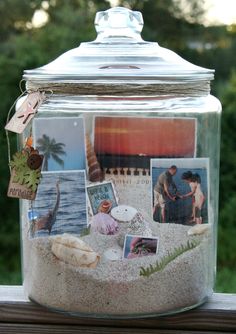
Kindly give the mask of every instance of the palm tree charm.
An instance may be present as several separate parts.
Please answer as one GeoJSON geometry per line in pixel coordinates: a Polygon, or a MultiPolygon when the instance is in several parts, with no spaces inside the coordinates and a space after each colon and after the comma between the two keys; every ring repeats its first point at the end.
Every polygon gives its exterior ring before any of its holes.
{"type": "Polygon", "coordinates": [[[57,143],[55,139],[43,134],[43,136],[37,140],[37,149],[44,155],[44,159],[43,170],[48,171],[48,165],[49,159],[53,159],[56,162],[64,169],[64,160],[59,157],[66,154],[66,152],[62,148],[66,145],[63,143],[57,143]]]}

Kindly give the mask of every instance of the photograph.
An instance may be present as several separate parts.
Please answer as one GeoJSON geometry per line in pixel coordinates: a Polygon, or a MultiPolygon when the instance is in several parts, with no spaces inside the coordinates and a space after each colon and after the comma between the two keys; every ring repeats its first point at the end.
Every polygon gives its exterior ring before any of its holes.
{"type": "Polygon", "coordinates": [[[149,237],[134,235],[128,235],[128,233],[125,237],[125,240],[123,252],[123,258],[130,259],[146,256],[149,256],[154,255],[157,253],[159,240],[157,237],[149,237]]]}
{"type": "Polygon", "coordinates": [[[87,192],[89,207],[92,215],[94,215],[100,212],[106,213],[110,212],[110,211],[113,207],[118,206],[118,201],[112,181],[108,181],[87,186],[87,192]]]}
{"type": "Polygon", "coordinates": [[[144,168],[150,169],[150,158],[186,158],[195,157],[196,153],[196,141],[197,123],[195,118],[182,118],[140,117],[117,117],[99,116],[94,118],[94,149],[102,168],[144,168]]]}
{"type": "Polygon", "coordinates": [[[208,223],[209,183],[209,159],[205,158],[195,158],[193,159],[151,159],[152,192],[153,203],[152,204],[152,212],[154,221],[161,223],[173,223],[187,225],[193,225],[197,224],[208,223]]]}
{"type": "Polygon", "coordinates": [[[36,198],[28,212],[30,237],[33,238],[66,233],[75,234],[80,234],[87,226],[87,210],[85,184],[85,171],[58,171],[56,172],[42,172],[42,178],[38,188],[36,198]]]}
{"type": "Polygon", "coordinates": [[[86,168],[85,149],[85,142],[84,121],[82,117],[61,117],[55,118],[35,118],[33,121],[34,147],[39,151],[39,153],[44,155],[44,160],[42,168],[43,171],[72,170],[82,170],[86,168]]]}

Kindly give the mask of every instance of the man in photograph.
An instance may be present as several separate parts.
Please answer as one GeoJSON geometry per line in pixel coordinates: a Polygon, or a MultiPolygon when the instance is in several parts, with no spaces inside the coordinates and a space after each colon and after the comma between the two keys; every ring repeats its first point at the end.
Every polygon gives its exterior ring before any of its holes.
{"type": "Polygon", "coordinates": [[[168,200],[175,201],[177,197],[176,192],[177,194],[177,188],[173,180],[173,176],[177,173],[177,166],[173,165],[165,171],[159,175],[156,183],[154,187],[154,202],[153,215],[154,217],[156,212],[159,208],[161,211],[161,218],[161,222],[164,223],[166,222],[166,204],[168,200]]]}

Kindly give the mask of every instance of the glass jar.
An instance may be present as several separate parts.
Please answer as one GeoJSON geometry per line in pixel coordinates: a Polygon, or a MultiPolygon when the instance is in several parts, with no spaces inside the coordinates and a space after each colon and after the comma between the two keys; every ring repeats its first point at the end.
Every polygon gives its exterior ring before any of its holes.
{"type": "Polygon", "coordinates": [[[24,286],[27,296],[38,303],[52,309],[78,315],[122,318],[169,314],[187,310],[201,304],[212,294],[215,278],[216,256],[216,239],[218,212],[218,188],[221,106],[219,101],[209,93],[214,71],[196,66],[184,60],[172,51],[162,48],[156,43],[143,41],[140,35],[143,24],[141,13],[118,7],[96,14],[95,25],[98,35],[95,41],[82,44],[77,48],[67,52],[49,64],[38,69],[25,71],[24,77],[28,91],[45,93],[46,99],[39,108],[37,114],[20,137],[21,146],[32,133],[33,145],[44,158],[36,197],[33,201],[21,200],[21,214],[24,286]]]}

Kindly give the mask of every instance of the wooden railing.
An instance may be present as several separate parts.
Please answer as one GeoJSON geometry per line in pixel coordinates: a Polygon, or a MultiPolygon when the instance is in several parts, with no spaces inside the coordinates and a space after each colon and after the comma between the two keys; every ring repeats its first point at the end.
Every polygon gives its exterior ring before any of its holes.
{"type": "Polygon", "coordinates": [[[19,333],[26,334],[30,333],[37,334],[51,333],[56,334],[72,334],[76,333],[91,334],[101,333],[99,334],[140,333],[147,334],[156,333],[165,334],[216,333],[231,333],[236,332],[236,294],[228,294],[216,293],[201,307],[185,312],[170,316],[134,319],[119,319],[113,320],[92,318],[72,317],[62,314],[52,312],[27,300],[23,294],[23,290],[21,286],[0,286],[0,334],[13,334],[19,333]]]}

